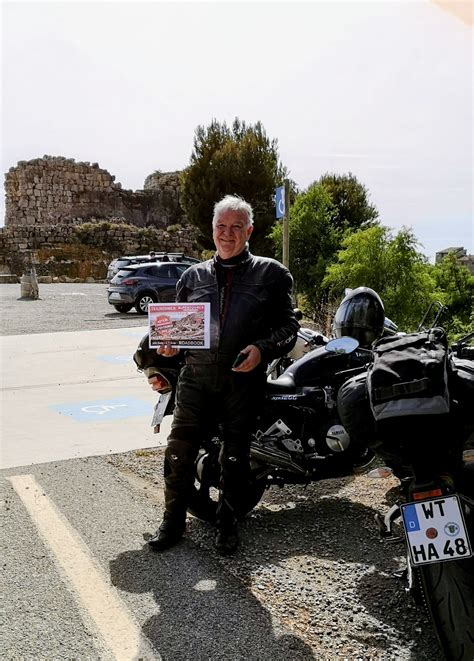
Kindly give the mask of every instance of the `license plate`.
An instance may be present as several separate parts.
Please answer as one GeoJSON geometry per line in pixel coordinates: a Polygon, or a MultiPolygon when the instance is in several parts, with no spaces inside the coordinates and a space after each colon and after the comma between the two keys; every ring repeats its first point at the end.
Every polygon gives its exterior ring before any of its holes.
{"type": "Polygon", "coordinates": [[[170,393],[161,394],[155,406],[154,413],[151,425],[153,427],[160,425],[163,419],[171,395],[171,391],[170,393]]]}
{"type": "Polygon", "coordinates": [[[116,301],[120,301],[121,299],[121,295],[118,293],[111,293],[109,296],[109,300],[116,301]]]}
{"type": "Polygon", "coordinates": [[[465,525],[459,500],[457,496],[447,496],[445,497],[409,503],[401,506],[404,526],[411,558],[413,565],[419,565],[451,560],[456,560],[472,556],[472,551],[465,525]]]}

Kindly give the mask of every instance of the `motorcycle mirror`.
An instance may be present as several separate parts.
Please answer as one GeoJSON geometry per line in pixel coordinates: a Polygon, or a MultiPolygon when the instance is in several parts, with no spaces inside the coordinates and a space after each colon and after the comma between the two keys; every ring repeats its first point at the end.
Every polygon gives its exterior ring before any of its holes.
{"type": "Polygon", "coordinates": [[[395,333],[398,331],[398,326],[391,320],[387,317],[385,317],[384,320],[384,328],[388,331],[395,333]]]}
{"type": "Polygon", "coordinates": [[[342,337],[331,340],[325,345],[325,349],[330,352],[337,353],[347,354],[351,353],[359,346],[359,342],[355,339],[348,336],[342,337]]]}

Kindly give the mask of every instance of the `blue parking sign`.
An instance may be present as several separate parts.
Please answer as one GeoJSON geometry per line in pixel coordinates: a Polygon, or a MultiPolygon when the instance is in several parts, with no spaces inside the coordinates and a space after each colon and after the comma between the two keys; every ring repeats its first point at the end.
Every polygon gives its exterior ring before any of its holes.
{"type": "Polygon", "coordinates": [[[276,214],[276,218],[279,219],[283,218],[285,215],[285,200],[284,185],[275,189],[275,194],[276,214]]]}

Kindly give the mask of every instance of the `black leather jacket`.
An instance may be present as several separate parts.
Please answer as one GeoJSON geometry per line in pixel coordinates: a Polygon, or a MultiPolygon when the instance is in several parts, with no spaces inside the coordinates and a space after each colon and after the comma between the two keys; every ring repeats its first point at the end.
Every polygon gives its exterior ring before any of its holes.
{"type": "Polygon", "coordinates": [[[186,350],[186,363],[198,364],[219,362],[228,365],[232,364],[238,353],[248,345],[252,344],[258,347],[262,356],[262,367],[273,359],[283,355],[292,349],[296,342],[299,325],[294,313],[291,295],[293,281],[290,273],[281,263],[269,258],[253,256],[247,250],[234,270],[229,300],[224,321],[221,326],[219,302],[219,290],[216,272],[216,258],[192,266],[184,272],[177,284],[177,302],[211,302],[211,337],[209,350],[186,350]]]}

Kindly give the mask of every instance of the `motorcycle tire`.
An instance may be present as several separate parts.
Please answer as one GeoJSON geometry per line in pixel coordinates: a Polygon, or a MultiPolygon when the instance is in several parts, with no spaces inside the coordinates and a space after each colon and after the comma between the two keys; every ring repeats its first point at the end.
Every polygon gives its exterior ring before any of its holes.
{"type": "MultiPolygon", "coordinates": [[[[211,522],[215,522],[218,499],[218,493],[217,489],[218,481],[218,471],[216,466],[211,466],[209,470],[196,471],[195,483],[188,507],[188,512],[195,517],[201,520],[211,522]]],[[[238,519],[243,519],[260,501],[266,488],[266,478],[257,479],[257,475],[260,470],[256,467],[251,468],[250,481],[246,495],[245,502],[241,510],[241,514],[238,519]]],[[[207,453],[204,453],[199,456],[196,466],[208,457],[207,453]]]]}
{"type": "MultiPolygon", "coordinates": [[[[447,661],[472,661],[474,657],[474,631],[472,627],[474,620],[474,557],[463,560],[449,561],[443,563],[423,566],[419,568],[420,582],[427,608],[431,617],[439,642],[447,661]]],[[[474,511],[466,506],[464,510],[465,521],[471,541],[474,539],[474,511]]]]}

